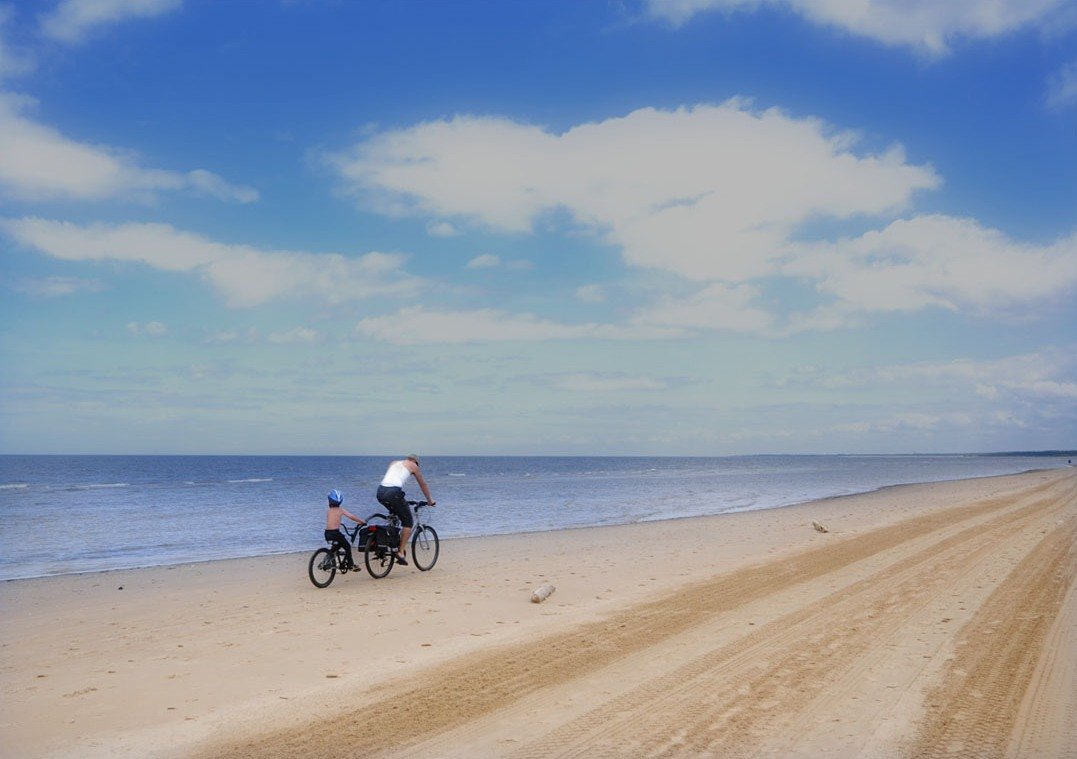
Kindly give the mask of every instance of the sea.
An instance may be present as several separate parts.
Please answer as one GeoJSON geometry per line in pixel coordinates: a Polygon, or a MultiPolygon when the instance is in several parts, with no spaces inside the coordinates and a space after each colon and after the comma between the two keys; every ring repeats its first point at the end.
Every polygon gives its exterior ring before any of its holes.
{"type": "MultiPolygon", "coordinates": [[[[4,455],[0,457],[0,581],[306,551],[321,546],[327,491],[336,488],[345,494],[344,508],[363,517],[380,510],[373,495],[391,456],[64,456],[4,455]]],[[[871,491],[896,484],[944,481],[1067,466],[1070,454],[876,455],[776,455],[705,458],[659,457],[423,457],[423,471],[438,505],[430,511],[430,520],[443,538],[548,531],[777,508],[821,498],[871,491]]],[[[421,498],[421,491],[411,482],[409,498],[421,498]]]]}

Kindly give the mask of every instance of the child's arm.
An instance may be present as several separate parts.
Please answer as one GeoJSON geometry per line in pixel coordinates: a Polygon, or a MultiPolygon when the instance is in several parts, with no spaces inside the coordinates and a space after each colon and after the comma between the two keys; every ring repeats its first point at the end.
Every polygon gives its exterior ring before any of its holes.
{"type": "Polygon", "coordinates": [[[354,515],[347,511],[342,508],[341,510],[343,515],[347,517],[353,521],[359,524],[366,524],[364,520],[354,515]]]}

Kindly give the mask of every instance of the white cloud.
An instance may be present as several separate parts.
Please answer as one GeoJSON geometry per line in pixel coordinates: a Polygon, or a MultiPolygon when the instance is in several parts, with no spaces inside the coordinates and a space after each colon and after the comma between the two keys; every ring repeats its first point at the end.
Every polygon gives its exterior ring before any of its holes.
{"type": "MultiPolygon", "coordinates": [[[[721,6],[721,0],[643,0],[648,16],[666,21],[676,27],[680,27],[696,15],[703,12],[718,10],[721,6]]],[[[761,0],[741,0],[741,2],[726,2],[726,11],[734,9],[754,10],[761,4],[761,0]]]]}
{"type": "Polygon", "coordinates": [[[551,384],[555,389],[572,392],[579,392],[600,393],[630,391],[648,391],[665,389],[666,384],[648,377],[638,377],[608,374],[600,374],[580,373],[564,375],[552,378],[551,384]]]}
{"type": "Polygon", "coordinates": [[[141,168],[131,156],[112,148],[81,143],[67,138],[54,129],[26,117],[25,112],[37,104],[32,98],[0,91],[0,193],[28,200],[55,199],[97,200],[113,198],[148,199],[160,191],[190,191],[224,200],[246,203],[258,200],[258,192],[252,188],[233,185],[213,173],[200,169],[186,173],[141,168]]]}
{"type": "Polygon", "coordinates": [[[829,416],[846,416],[847,421],[779,429],[769,426],[759,429],[743,429],[729,432],[726,437],[731,440],[745,441],[798,439],[802,445],[812,439],[822,442],[821,451],[841,450],[888,453],[898,451],[948,449],[962,451],[1004,449],[1012,439],[1014,431],[1032,428],[1040,421],[1035,414],[1005,410],[981,409],[966,411],[921,411],[911,410],[894,413],[877,413],[885,409],[864,407],[830,409],[829,416]],[[887,441],[880,446],[879,440],[887,441]]]}
{"type": "Polygon", "coordinates": [[[1049,78],[1046,102],[1050,108],[1060,108],[1077,105],[1077,59],[1063,66],[1049,78]]]}
{"type": "Polygon", "coordinates": [[[482,254],[470,260],[467,264],[467,268],[471,269],[482,268],[492,268],[501,265],[501,260],[498,256],[491,254],[482,254]]]}
{"type": "Polygon", "coordinates": [[[257,329],[253,328],[249,328],[243,332],[236,330],[221,330],[208,335],[204,342],[211,345],[229,345],[237,342],[252,343],[256,342],[259,338],[259,333],[257,329]]]}
{"type": "Polygon", "coordinates": [[[427,227],[427,232],[431,237],[446,238],[456,236],[459,232],[452,224],[443,221],[430,224],[427,227]]]}
{"type": "Polygon", "coordinates": [[[1071,351],[1042,350],[1038,352],[989,360],[960,359],[940,364],[924,364],[890,367],[876,372],[876,382],[904,383],[910,380],[952,384],[961,387],[971,387],[980,396],[989,399],[997,399],[1005,396],[1031,400],[1069,401],[1077,398],[1077,355],[1071,351]]]}
{"type": "Polygon", "coordinates": [[[534,268],[534,264],[530,261],[525,259],[517,259],[505,261],[498,256],[493,254],[482,254],[473,258],[467,263],[466,268],[472,269],[489,268],[502,268],[514,271],[519,271],[530,270],[534,268]]]}
{"type": "Polygon", "coordinates": [[[161,224],[80,225],[36,218],[0,220],[0,227],[19,243],[59,259],[74,261],[115,261],[141,263],[163,271],[197,273],[214,287],[235,307],[255,306],[280,297],[317,297],[331,304],[380,295],[400,295],[412,293],[419,281],[401,271],[403,255],[373,252],[357,257],[287,251],[265,251],[248,246],[223,244],[161,224]]]}
{"type": "Polygon", "coordinates": [[[952,42],[960,38],[988,39],[1000,36],[1033,24],[1046,25],[1052,12],[1065,6],[1066,0],[665,0],[646,0],[649,14],[680,26],[699,13],[709,11],[735,12],[740,11],[752,12],[766,6],[786,8],[814,23],[827,26],[893,46],[908,46],[934,58],[948,53],[952,42]]]}
{"type": "Polygon", "coordinates": [[[52,39],[69,43],[80,42],[97,29],[133,18],[148,18],[163,15],[182,6],[182,0],[62,0],[55,9],[41,17],[40,24],[43,35],[52,39]]]}
{"type": "Polygon", "coordinates": [[[932,414],[916,412],[908,412],[870,421],[861,421],[834,425],[827,431],[838,433],[877,434],[891,434],[910,430],[920,432],[936,430],[943,426],[965,428],[972,426],[980,419],[975,415],[960,412],[941,414],[932,414]]]}
{"type": "Polygon", "coordinates": [[[234,330],[223,330],[211,334],[206,337],[204,342],[211,345],[230,345],[240,340],[240,333],[234,330]]]}
{"type": "Polygon", "coordinates": [[[773,335],[786,337],[806,332],[825,332],[845,328],[863,326],[865,321],[864,314],[860,313],[850,304],[839,301],[837,303],[820,305],[810,310],[789,314],[782,325],[775,328],[773,335]]]}
{"type": "Polygon", "coordinates": [[[770,314],[752,305],[752,301],[758,296],[758,291],[753,287],[746,285],[731,287],[716,282],[687,297],[677,297],[665,296],[638,312],[632,319],[633,324],[672,328],[681,328],[761,333],[772,329],[774,320],[770,314]]]}
{"type": "Polygon", "coordinates": [[[580,286],[576,291],[576,296],[580,301],[588,303],[598,303],[605,302],[606,298],[605,290],[601,285],[595,284],[580,286]]]}
{"type": "Polygon", "coordinates": [[[406,308],[393,315],[363,318],[356,326],[357,334],[377,340],[398,345],[485,343],[494,342],[535,342],[552,340],[625,339],[652,339],[674,334],[673,330],[646,326],[628,327],[592,323],[578,324],[567,324],[539,318],[531,314],[515,314],[493,309],[482,309],[467,311],[440,311],[419,306],[406,308]]]}
{"type": "Polygon", "coordinates": [[[871,231],[859,237],[808,246],[783,269],[786,274],[807,277],[821,292],[839,299],[835,320],[841,319],[841,312],[906,311],[935,307],[984,313],[1064,295],[1077,285],[1077,232],[1051,245],[1040,246],[1014,242],[997,230],[986,228],[972,220],[933,215],[897,221],[879,231],[871,231]]]}
{"type": "Polygon", "coordinates": [[[625,260],[632,265],[667,270],[697,280],[743,281],[772,272],[799,224],[821,217],[842,219],[888,213],[904,208],[916,190],[937,187],[939,179],[930,167],[908,165],[899,147],[878,155],[855,155],[855,135],[836,132],[818,119],[797,119],[776,109],[756,111],[743,101],[733,100],[719,106],[704,105],[672,111],[641,109],[621,118],[580,125],[560,134],[502,119],[464,116],[373,136],[334,161],[358,198],[383,212],[423,214],[454,219],[508,232],[530,232],[541,215],[564,208],[575,222],[622,250],[625,260]]]}
{"type": "Polygon", "coordinates": [[[50,298],[55,297],[61,297],[81,292],[99,292],[105,289],[103,283],[98,280],[90,280],[68,277],[50,277],[43,279],[23,280],[16,285],[14,289],[19,292],[33,296],[50,298]]]}
{"type": "Polygon", "coordinates": [[[994,359],[956,359],[949,361],[887,366],[851,374],[833,374],[820,371],[817,367],[803,368],[778,384],[784,386],[790,384],[812,385],[842,391],[858,388],[902,387],[922,391],[928,388],[943,388],[962,397],[973,395],[989,400],[1009,399],[1030,402],[1070,402],[1077,397],[1077,352],[1071,347],[1064,349],[1048,349],[994,359]]]}
{"type": "Polygon", "coordinates": [[[202,194],[227,202],[251,203],[259,200],[259,193],[254,188],[233,185],[217,175],[205,170],[199,169],[187,173],[186,177],[191,188],[202,194]]]}
{"type": "Polygon", "coordinates": [[[134,336],[160,337],[167,333],[167,327],[163,323],[156,321],[153,321],[143,324],[136,322],[129,322],[126,326],[127,332],[134,336]]]}
{"type": "Polygon", "coordinates": [[[297,327],[289,330],[271,333],[267,338],[270,343],[279,344],[294,344],[298,343],[311,344],[320,342],[322,338],[321,334],[317,331],[309,328],[301,327],[297,327]]]}

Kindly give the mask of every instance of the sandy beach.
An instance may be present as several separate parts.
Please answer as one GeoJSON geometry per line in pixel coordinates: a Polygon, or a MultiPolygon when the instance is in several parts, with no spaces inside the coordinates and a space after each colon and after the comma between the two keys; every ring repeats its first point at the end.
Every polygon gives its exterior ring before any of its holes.
{"type": "Polygon", "coordinates": [[[1077,757],[1077,476],[1068,469],[948,483],[906,486],[768,511],[624,526],[442,542],[442,556],[432,573],[401,566],[377,582],[364,573],[340,575],[328,589],[316,590],[305,576],[309,553],[0,583],[0,686],[3,696],[0,753],[6,757],[218,757],[306,755],[452,757],[652,756],[893,757],[1077,757]],[[545,602],[530,603],[531,590],[548,581],[557,589],[545,602]]]}

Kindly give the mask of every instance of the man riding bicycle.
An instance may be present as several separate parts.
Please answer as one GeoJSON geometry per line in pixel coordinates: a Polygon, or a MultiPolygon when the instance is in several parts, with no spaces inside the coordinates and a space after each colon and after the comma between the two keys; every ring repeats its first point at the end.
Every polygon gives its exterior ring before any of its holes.
{"type": "Polygon", "coordinates": [[[435,504],[420,470],[419,459],[415,454],[410,454],[403,459],[391,462],[376,492],[377,501],[399,518],[403,526],[399,548],[396,554],[396,561],[406,566],[406,546],[414,524],[414,520],[410,507],[407,505],[403,488],[409,479],[414,476],[430,506],[435,504]]]}

